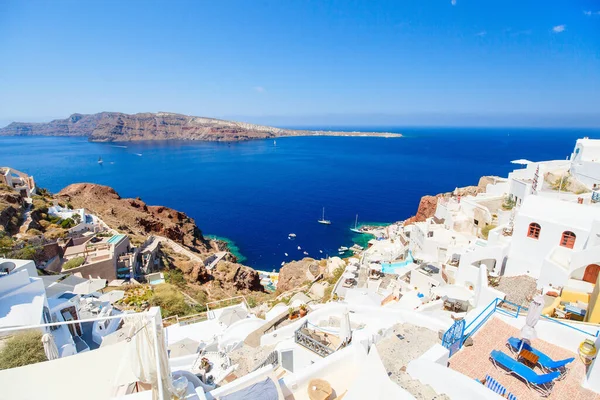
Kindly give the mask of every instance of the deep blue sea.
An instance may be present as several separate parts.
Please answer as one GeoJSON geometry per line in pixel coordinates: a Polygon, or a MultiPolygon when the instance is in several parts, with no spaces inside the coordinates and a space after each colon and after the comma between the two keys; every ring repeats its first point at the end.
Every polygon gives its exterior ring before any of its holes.
{"type": "Polygon", "coordinates": [[[269,140],[228,143],[194,142],[142,142],[118,144],[90,143],[81,138],[23,137],[0,137],[0,165],[13,167],[33,175],[38,185],[56,192],[70,183],[91,182],[112,186],[123,197],[140,197],[149,205],[165,205],[184,212],[193,217],[203,233],[231,239],[245,258],[244,263],[258,269],[278,269],[282,261],[302,258],[304,249],[312,256],[337,255],[337,248],[342,245],[350,246],[358,236],[349,231],[358,212],[359,223],[390,222],[405,219],[415,213],[421,196],[453,190],[457,186],[476,185],[481,175],[505,175],[518,166],[511,164],[511,160],[522,158],[537,161],[568,158],[578,137],[600,138],[600,130],[572,129],[386,128],[350,127],[346,130],[390,131],[403,133],[404,137],[397,139],[350,137],[300,137],[269,140]],[[317,224],[323,208],[332,226],[317,224]],[[297,240],[288,240],[288,233],[297,233],[297,240]],[[97,164],[98,156],[105,160],[102,165],[97,164]]]}

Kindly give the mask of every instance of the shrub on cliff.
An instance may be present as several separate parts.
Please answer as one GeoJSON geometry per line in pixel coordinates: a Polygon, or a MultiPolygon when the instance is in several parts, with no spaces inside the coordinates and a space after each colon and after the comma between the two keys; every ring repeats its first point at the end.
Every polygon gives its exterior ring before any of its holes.
{"type": "Polygon", "coordinates": [[[42,335],[40,331],[28,331],[23,333],[19,333],[8,339],[0,351],[0,370],[19,367],[47,360],[41,339],[42,335]]]}
{"type": "Polygon", "coordinates": [[[69,218],[68,218],[60,221],[60,224],[61,228],[66,229],[68,229],[76,225],[75,221],[73,219],[69,218]]]}
{"type": "Polygon", "coordinates": [[[63,270],[68,270],[79,267],[80,266],[84,263],[85,259],[84,257],[76,257],[64,263],[62,267],[63,270]]]}
{"type": "Polygon", "coordinates": [[[194,310],[185,302],[185,298],[181,292],[173,285],[167,283],[158,285],[154,288],[154,294],[149,303],[153,306],[159,306],[161,309],[161,313],[163,317],[167,317],[175,315],[183,316],[190,313],[194,310]]]}

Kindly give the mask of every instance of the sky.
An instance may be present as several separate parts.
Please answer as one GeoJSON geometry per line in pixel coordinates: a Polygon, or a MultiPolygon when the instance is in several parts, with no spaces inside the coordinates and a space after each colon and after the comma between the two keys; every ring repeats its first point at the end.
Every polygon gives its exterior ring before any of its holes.
{"type": "Polygon", "coordinates": [[[600,1],[391,0],[309,0],[111,1],[40,1],[0,0],[0,127],[14,121],[46,121],[76,113],[115,111],[129,113],[162,111],[280,125],[383,125],[600,126],[600,1]]]}

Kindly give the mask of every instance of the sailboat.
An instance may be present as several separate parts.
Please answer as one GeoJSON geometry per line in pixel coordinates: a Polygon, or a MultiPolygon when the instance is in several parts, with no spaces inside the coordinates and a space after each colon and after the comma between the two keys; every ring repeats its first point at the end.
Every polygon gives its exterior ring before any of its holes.
{"type": "Polygon", "coordinates": [[[331,221],[330,220],[326,220],[324,214],[324,206],[323,208],[323,212],[322,217],[319,221],[318,219],[318,223],[327,225],[331,225],[331,221]]]}
{"type": "Polygon", "coordinates": [[[358,218],[358,214],[356,214],[355,224],[354,228],[349,229],[353,232],[361,234],[364,233],[364,232],[359,229],[357,225],[358,218]]]}
{"type": "Polygon", "coordinates": [[[98,164],[102,164],[103,162],[102,158],[100,157],[99,156],[98,163],[98,164]]]}

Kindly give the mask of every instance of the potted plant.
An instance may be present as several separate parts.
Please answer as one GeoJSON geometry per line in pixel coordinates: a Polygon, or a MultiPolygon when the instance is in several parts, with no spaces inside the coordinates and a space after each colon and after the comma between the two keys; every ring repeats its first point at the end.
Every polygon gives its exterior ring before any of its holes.
{"type": "Polygon", "coordinates": [[[299,314],[301,318],[307,315],[308,312],[307,307],[305,304],[301,304],[299,310],[299,314]]]}
{"type": "Polygon", "coordinates": [[[289,319],[292,320],[296,318],[296,313],[295,315],[294,309],[293,307],[289,307],[288,311],[289,319]]]}

